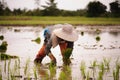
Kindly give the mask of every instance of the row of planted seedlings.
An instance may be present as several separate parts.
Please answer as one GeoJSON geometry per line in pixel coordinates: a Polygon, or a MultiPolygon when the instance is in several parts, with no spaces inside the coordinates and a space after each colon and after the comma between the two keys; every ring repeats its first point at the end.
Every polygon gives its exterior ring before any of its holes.
{"type": "MultiPolygon", "coordinates": [[[[30,64],[30,59],[27,60],[22,70],[21,71],[20,60],[19,58],[14,60],[8,59],[10,60],[4,60],[4,64],[0,65],[0,80],[51,80],[55,79],[55,80],[57,79],[56,76],[56,67],[52,66],[50,66],[47,68],[46,69],[41,67],[41,65],[39,64],[35,66],[35,65],[31,67],[30,64]]],[[[119,79],[120,71],[119,73],[120,67],[120,63],[118,58],[115,62],[115,64],[112,68],[110,64],[111,60],[112,59],[108,59],[104,58],[103,61],[99,62],[96,60],[93,61],[88,68],[87,70],[87,67],[84,61],[81,61],[80,67],[81,75],[80,73],[81,77],[81,80],[109,80],[107,79],[114,80],[119,80],[120,78],[119,79]]],[[[62,67],[61,71],[59,75],[58,80],[72,80],[71,71],[71,69],[69,65],[65,65],[67,66],[62,66],[62,67]]]]}
{"type": "Polygon", "coordinates": [[[21,62],[19,58],[16,59],[7,59],[7,60],[5,59],[1,61],[0,68],[0,80],[51,80],[56,79],[56,67],[54,66],[50,66],[46,65],[42,66],[41,64],[32,64],[34,63],[29,60],[31,59],[27,59],[24,65],[24,62],[22,66],[21,62]]]}
{"type": "MultiPolygon", "coordinates": [[[[0,80],[28,80],[33,78],[29,77],[32,75],[29,73],[32,73],[28,70],[30,70],[29,64],[30,62],[28,59],[26,62],[24,66],[23,65],[23,69],[21,66],[21,62],[19,58],[15,58],[17,59],[5,59],[1,61],[0,68],[0,80]]],[[[34,68],[33,71],[34,72],[35,72],[34,68]]]]}
{"type": "Polygon", "coordinates": [[[92,62],[91,63],[89,67],[87,69],[87,67],[84,61],[81,61],[80,67],[81,75],[81,79],[84,80],[120,80],[119,75],[120,77],[120,71],[119,73],[120,67],[119,57],[115,62],[115,63],[111,65],[110,63],[111,61],[110,57],[109,59],[105,58],[103,58],[103,61],[99,62],[96,60],[95,60],[92,62]]]}
{"type": "Polygon", "coordinates": [[[0,70],[0,80],[15,80],[15,77],[20,77],[18,78],[22,77],[20,75],[20,59],[18,58],[16,59],[5,59],[1,61],[0,70]]]}

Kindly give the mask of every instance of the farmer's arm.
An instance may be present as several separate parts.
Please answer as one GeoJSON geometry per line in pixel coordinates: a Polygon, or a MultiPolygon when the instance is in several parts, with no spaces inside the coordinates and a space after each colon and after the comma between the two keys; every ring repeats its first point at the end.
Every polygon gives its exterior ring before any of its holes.
{"type": "Polygon", "coordinates": [[[47,55],[49,55],[51,52],[52,42],[51,38],[46,44],[45,53],[47,55]]]}

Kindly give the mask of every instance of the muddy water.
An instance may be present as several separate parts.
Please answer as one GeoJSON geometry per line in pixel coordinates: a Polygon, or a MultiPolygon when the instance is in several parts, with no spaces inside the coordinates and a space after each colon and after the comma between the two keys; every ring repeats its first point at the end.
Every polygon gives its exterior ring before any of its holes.
{"type": "MultiPolygon", "coordinates": [[[[74,44],[74,48],[72,56],[71,54],[71,58],[72,64],[68,67],[70,67],[69,79],[76,80],[81,80],[82,78],[80,67],[81,61],[85,62],[86,66],[86,74],[89,70],[91,73],[91,69],[90,69],[92,61],[97,61],[98,64],[102,62],[104,58],[109,59],[110,59],[110,71],[109,73],[104,75],[103,78],[103,80],[113,80],[112,73],[115,68],[115,63],[118,57],[119,59],[120,55],[120,26],[76,26],[76,30],[77,30],[79,34],[79,38],[74,44]],[[95,38],[99,36],[100,40],[98,42],[95,38]]],[[[43,42],[43,28],[39,27],[30,27],[32,26],[24,27],[5,27],[1,26],[0,29],[0,35],[4,35],[5,39],[3,40],[7,41],[8,45],[8,47],[6,53],[6,54],[15,55],[20,57],[20,73],[18,77],[23,76],[19,79],[24,79],[27,77],[24,75],[24,71],[25,65],[28,59],[30,60],[30,65],[29,63],[30,70],[29,70],[31,79],[34,79],[34,74],[33,69],[34,65],[33,61],[43,42]],[[37,37],[41,37],[41,44],[38,44],[34,42],[31,41],[37,38],[37,37]]],[[[63,70],[63,65],[62,58],[60,53],[59,46],[55,47],[57,48],[52,49],[52,51],[57,60],[57,67],[55,70],[56,73],[55,74],[53,79],[55,79],[55,80],[59,78],[61,73],[64,69],[63,70]]],[[[38,72],[39,79],[38,80],[45,76],[44,75],[45,72],[49,72],[46,74],[50,75],[50,71],[49,71],[47,63],[51,62],[50,61],[50,59],[46,56],[42,63],[43,63],[43,68],[39,70],[43,72],[38,72]]],[[[0,64],[1,67],[3,71],[2,70],[2,74],[3,78],[6,78],[6,74],[4,72],[5,61],[1,61],[0,64]]],[[[15,60],[11,60],[11,63],[15,63],[15,60]]],[[[96,72],[96,77],[95,77],[97,80],[98,72],[96,72]]],[[[10,61],[6,61],[7,63],[10,61]]],[[[11,64],[11,66],[15,66],[13,65],[11,64]]],[[[91,77],[92,75],[90,73],[90,75],[91,77]]]]}

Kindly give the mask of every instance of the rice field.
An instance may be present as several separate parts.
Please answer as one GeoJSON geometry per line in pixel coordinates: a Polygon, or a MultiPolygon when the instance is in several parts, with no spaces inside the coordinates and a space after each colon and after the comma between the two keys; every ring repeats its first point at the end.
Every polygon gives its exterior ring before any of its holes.
{"type": "Polygon", "coordinates": [[[44,26],[48,25],[57,24],[67,23],[75,25],[120,25],[120,18],[110,18],[96,17],[92,18],[84,17],[77,16],[75,17],[60,17],[62,16],[56,17],[52,17],[48,16],[46,17],[40,16],[42,17],[36,16],[0,16],[0,25],[7,25],[22,26],[35,26],[40,25],[44,26]]]}
{"type": "Polygon", "coordinates": [[[120,26],[74,26],[77,28],[75,28],[79,34],[79,39],[74,44],[74,49],[72,54],[70,58],[72,64],[68,65],[64,65],[62,60],[63,60],[58,46],[54,49],[52,49],[53,54],[56,58],[57,62],[56,66],[50,66],[50,61],[49,57],[46,56],[43,60],[42,64],[34,64],[34,61],[35,57],[39,50],[43,42],[43,32],[44,28],[43,27],[25,26],[27,27],[22,26],[16,27],[18,26],[0,26],[0,35],[4,36],[4,39],[1,39],[7,42],[8,46],[6,52],[6,54],[19,56],[14,59],[7,58],[9,59],[5,59],[0,61],[0,80],[119,80],[120,78],[120,30],[120,26]]]}

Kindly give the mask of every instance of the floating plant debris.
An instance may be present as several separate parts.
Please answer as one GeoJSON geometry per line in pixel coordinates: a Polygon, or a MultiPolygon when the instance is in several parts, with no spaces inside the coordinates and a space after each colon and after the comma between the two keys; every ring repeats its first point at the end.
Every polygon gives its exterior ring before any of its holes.
{"type": "Polygon", "coordinates": [[[14,32],[20,32],[20,29],[14,29],[14,32]]]}
{"type": "Polygon", "coordinates": [[[96,41],[100,41],[101,39],[98,35],[96,38],[96,41]]]}
{"type": "Polygon", "coordinates": [[[41,40],[39,36],[38,38],[37,38],[34,40],[31,41],[38,43],[36,44],[40,44],[41,40]]]}

